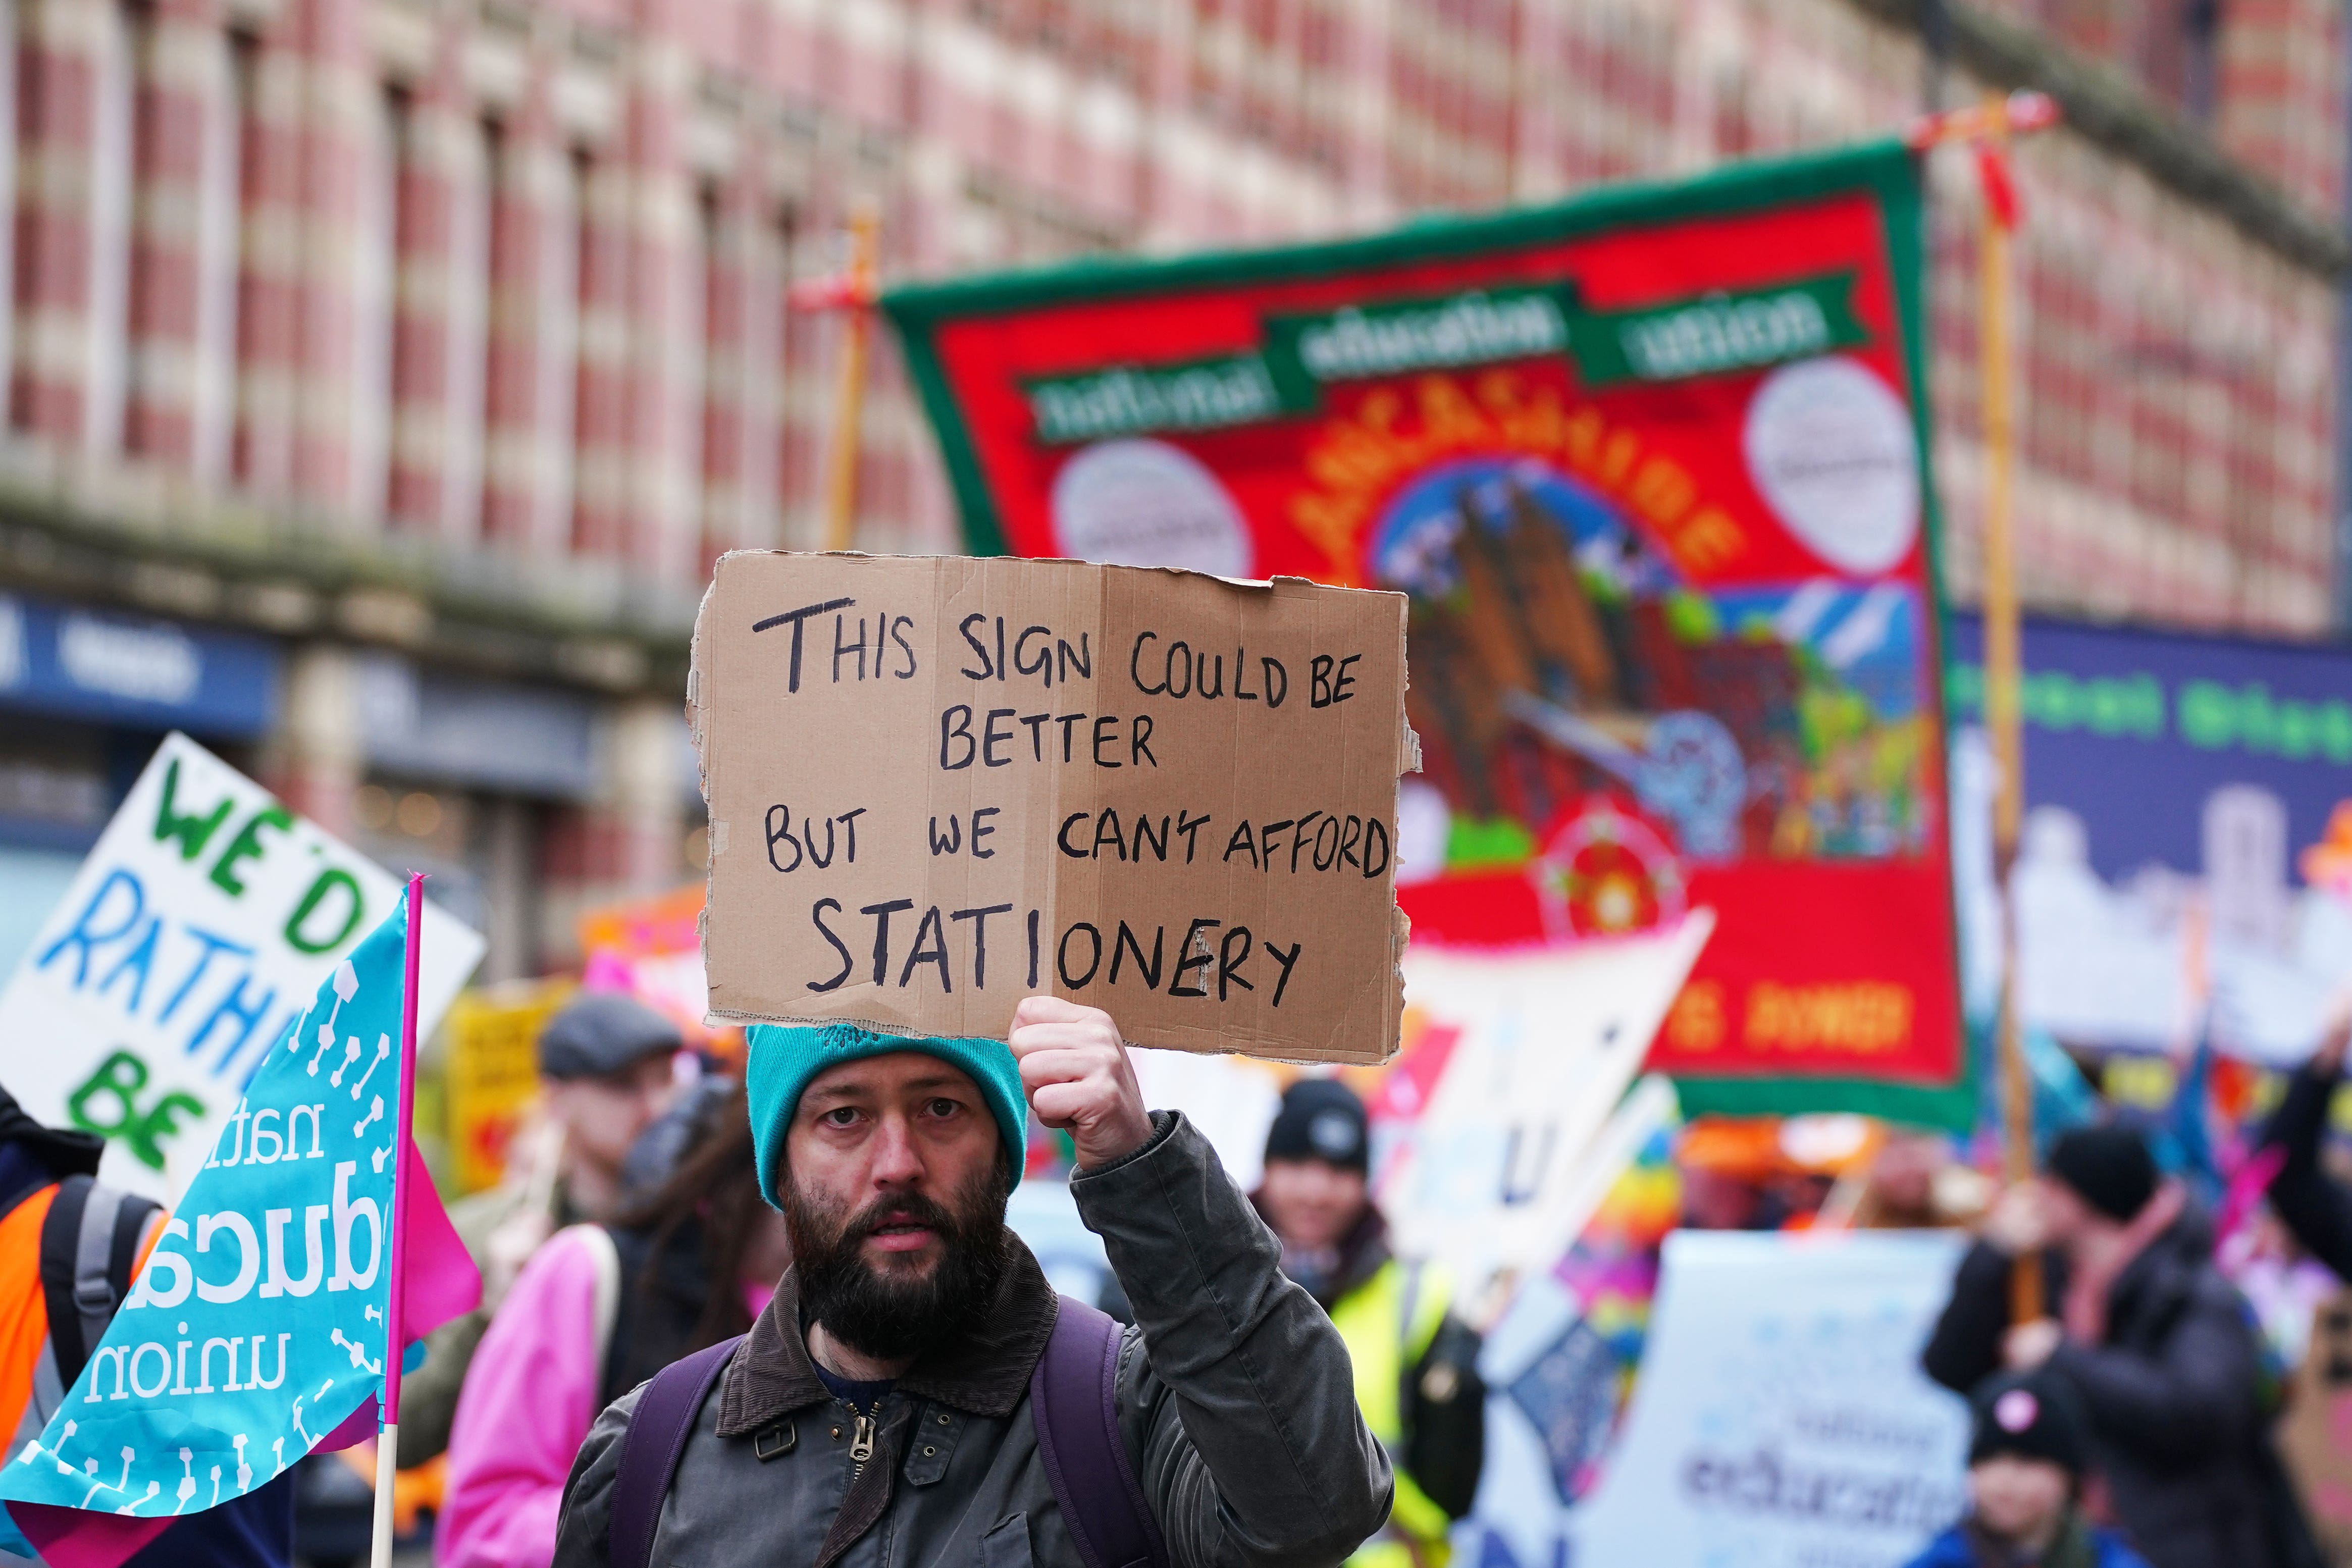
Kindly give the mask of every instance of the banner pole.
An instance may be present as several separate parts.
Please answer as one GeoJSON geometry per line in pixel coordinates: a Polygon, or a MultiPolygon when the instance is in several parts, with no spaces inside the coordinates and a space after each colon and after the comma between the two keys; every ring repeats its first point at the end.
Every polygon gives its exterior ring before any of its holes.
{"type": "MultiPolygon", "coordinates": [[[[2016,576],[2012,497],[2014,450],[2011,345],[2010,330],[2011,213],[1987,181],[1980,234],[1980,353],[1985,489],[1984,712],[1996,770],[1992,827],[1996,879],[2001,892],[2002,961],[1997,1030],[2004,1137],[2004,1176],[2014,1184],[2033,1174],[2032,1092],[2022,1045],[2017,991],[2018,948],[2011,872],[2020,845],[2022,805],[2021,636],[2016,576]]],[[[2045,1315],[2040,1256],[2029,1253],[2015,1259],[2011,1276],[2011,1321],[2024,1322],[2045,1315]]],[[[1994,96],[1986,102],[1985,155],[2004,173],[2010,129],[2002,100],[1994,96]]]]}
{"type": "Polygon", "coordinates": [[[412,1134],[421,946],[423,874],[412,873],[407,885],[400,1074],[394,1160],[394,1172],[390,1224],[383,1403],[377,1449],[370,1568],[391,1568],[394,1531],[394,1503],[404,1326],[403,1306],[405,1262],[405,1216],[412,1134]]]}
{"type": "Polygon", "coordinates": [[[835,416],[827,463],[824,550],[837,552],[851,550],[854,542],[857,464],[860,451],[862,402],[866,373],[872,301],[878,274],[879,213],[870,201],[857,205],[848,221],[851,250],[845,334],[835,394],[835,416]]]}

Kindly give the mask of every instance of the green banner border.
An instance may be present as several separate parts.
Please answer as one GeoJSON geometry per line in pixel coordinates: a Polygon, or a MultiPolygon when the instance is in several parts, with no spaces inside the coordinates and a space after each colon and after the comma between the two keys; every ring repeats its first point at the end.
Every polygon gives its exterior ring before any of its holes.
{"type": "MultiPolygon", "coordinates": [[[[1554,204],[1475,216],[1429,218],[1374,236],[1287,247],[1205,253],[1171,259],[1091,256],[1056,266],[896,287],[878,304],[898,331],[912,379],[940,445],[970,552],[980,556],[1008,553],[1007,537],[983,479],[975,446],[946,379],[934,335],[944,323],[1066,303],[1325,276],[1578,237],[1614,228],[1748,213],[1853,192],[1876,196],[1883,211],[1919,462],[1927,583],[1938,663],[1928,696],[1943,729],[1943,659],[1948,647],[1939,555],[1942,520],[1932,472],[1925,283],[1925,204],[1916,156],[1892,138],[1782,157],[1736,162],[1692,178],[1613,184],[1554,204]]],[[[1961,1057],[1958,1078],[1949,1086],[1810,1076],[1675,1077],[1686,1113],[1764,1114],[1847,1110],[1964,1131],[1975,1124],[1978,1095],[1967,1032],[1957,1016],[1952,1021],[1961,1057]]],[[[1952,971],[1958,976],[1956,911],[1952,971]]]]}

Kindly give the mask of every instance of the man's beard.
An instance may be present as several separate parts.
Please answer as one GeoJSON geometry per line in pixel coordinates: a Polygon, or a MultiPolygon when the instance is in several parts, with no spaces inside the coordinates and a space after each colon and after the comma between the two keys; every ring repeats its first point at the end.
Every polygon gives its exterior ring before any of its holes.
{"type": "Polygon", "coordinates": [[[839,1206],[810,1202],[790,1177],[782,1184],[782,1208],[791,1242],[801,1307],[807,1321],[822,1324],[829,1335],[861,1354],[883,1361],[908,1359],[957,1336],[979,1321],[993,1300],[1010,1259],[1004,1224],[1010,1188],[1009,1173],[1000,1159],[954,1194],[951,1207],[914,1194],[879,1198],[854,1217],[845,1217],[839,1206]],[[908,1223],[924,1225],[940,1240],[940,1257],[925,1271],[872,1263],[862,1250],[864,1242],[884,1226],[908,1223]]]}

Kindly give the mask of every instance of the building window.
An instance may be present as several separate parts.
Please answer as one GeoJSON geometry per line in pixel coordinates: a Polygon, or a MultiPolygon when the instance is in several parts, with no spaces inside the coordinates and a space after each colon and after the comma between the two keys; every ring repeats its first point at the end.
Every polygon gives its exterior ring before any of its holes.
{"type": "Polygon", "coordinates": [[[688,463],[689,483],[688,526],[697,539],[698,570],[710,541],[724,526],[718,515],[726,504],[733,465],[727,447],[733,405],[729,383],[734,358],[726,336],[730,303],[730,281],[722,243],[720,198],[716,186],[706,183],[698,190],[693,264],[688,269],[688,321],[692,323],[691,352],[681,369],[683,384],[689,389],[688,463]]]}
{"type": "Polygon", "coordinates": [[[625,325],[621,314],[621,258],[615,238],[602,216],[604,171],[590,153],[580,151],[572,158],[577,227],[575,296],[574,413],[572,437],[572,550],[589,555],[618,552],[621,408],[619,398],[625,325]]]}
{"type": "MultiPolygon", "coordinates": [[[[14,382],[13,327],[16,320],[17,230],[16,184],[20,103],[18,94],[18,11],[14,0],[0,0],[0,212],[10,218],[7,243],[0,244],[0,373],[14,382]]],[[[15,402],[0,393],[0,401],[15,402]]]]}
{"type": "Polygon", "coordinates": [[[352,505],[357,516],[371,521],[392,512],[395,494],[396,437],[403,366],[397,286],[404,258],[405,222],[411,204],[406,187],[411,141],[411,105],[404,90],[388,86],[379,91],[370,122],[364,125],[352,240],[352,505]]]}
{"type": "Polygon", "coordinates": [[[484,432],[488,364],[494,182],[503,153],[503,127],[487,118],[475,123],[467,162],[452,192],[446,331],[450,368],[446,411],[442,525],[454,542],[478,539],[484,477],[484,432]]]}
{"type": "Polygon", "coordinates": [[[233,343],[236,374],[231,413],[230,472],[239,485],[260,489],[271,471],[258,422],[269,395],[268,372],[278,363],[283,351],[268,329],[272,315],[263,308],[268,284],[257,244],[257,232],[266,215],[267,130],[260,116],[259,88],[264,56],[257,39],[241,37],[233,53],[236,182],[238,196],[233,343]]]}
{"type": "Polygon", "coordinates": [[[144,5],[107,4],[99,14],[101,35],[95,68],[90,180],[86,220],[89,226],[87,318],[89,332],[83,408],[83,445],[94,456],[122,448],[130,374],[131,270],[138,154],[139,84],[152,36],[152,14],[144,5]]]}
{"type": "Polygon", "coordinates": [[[519,325],[528,320],[529,303],[516,276],[519,261],[530,254],[529,237],[521,230],[529,216],[515,163],[520,156],[499,121],[485,120],[482,128],[482,324],[480,356],[482,441],[474,524],[476,536],[486,542],[520,533],[528,525],[510,511],[518,492],[529,495],[528,465],[517,466],[514,437],[525,428],[531,388],[526,363],[520,356],[519,325]]]}
{"type": "Polygon", "coordinates": [[[245,205],[243,142],[258,44],[248,33],[232,32],[217,36],[208,64],[216,79],[205,98],[203,146],[198,173],[197,291],[190,462],[197,479],[207,484],[218,484],[230,471],[237,383],[238,301],[242,259],[242,215],[245,205]]]}
{"type": "Polygon", "coordinates": [[[578,395],[581,236],[584,207],[584,157],[566,156],[540,230],[536,346],[538,390],[534,400],[538,482],[534,494],[533,547],[551,552],[562,552],[571,531],[578,395]]]}

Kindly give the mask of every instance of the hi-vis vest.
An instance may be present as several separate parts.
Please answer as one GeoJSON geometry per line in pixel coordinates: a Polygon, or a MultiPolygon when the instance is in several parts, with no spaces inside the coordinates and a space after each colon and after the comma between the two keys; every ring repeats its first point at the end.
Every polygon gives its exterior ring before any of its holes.
{"type": "Polygon", "coordinates": [[[1400,1460],[1404,1445],[1403,1380],[1428,1352],[1450,1306],[1452,1279],[1434,1265],[1409,1265],[1392,1258],[1336,1303],[1329,1316],[1349,1351],[1359,1407],[1372,1436],[1389,1451],[1395,1481],[1394,1503],[1388,1524],[1349,1560],[1352,1568],[1442,1568],[1447,1558],[1450,1518],[1406,1473],[1400,1460]]]}
{"type": "MultiPolygon", "coordinates": [[[[12,1456],[44,1430],[106,1329],[164,1222],[163,1209],[152,1202],[99,1184],[88,1175],[78,1174],[32,1192],[0,1218],[0,1432],[14,1433],[5,1453],[12,1456]]],[[[0,1566],[37,1562],[13,1528],[0,1514],[0,1566]]]]}

